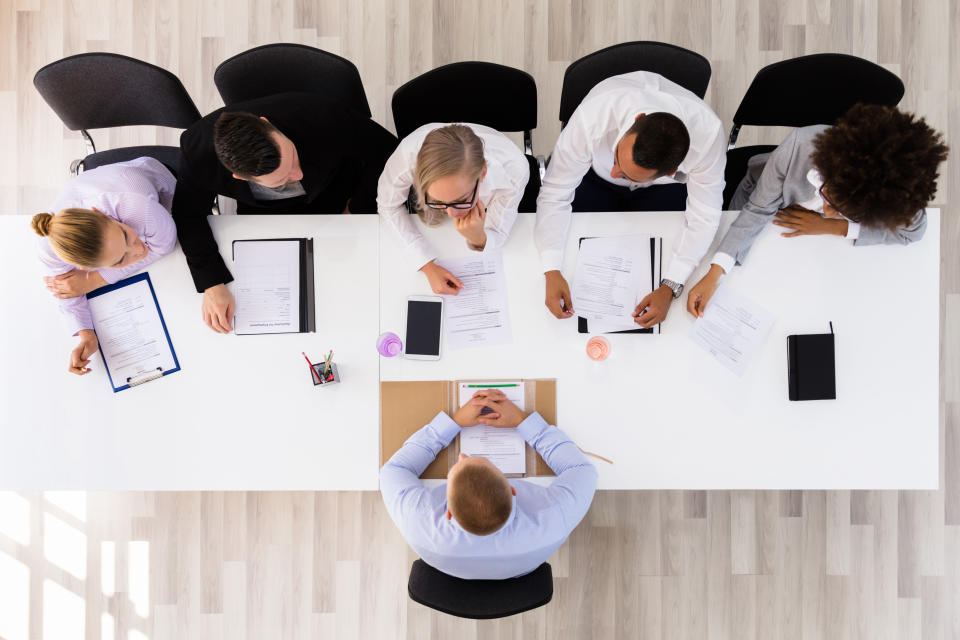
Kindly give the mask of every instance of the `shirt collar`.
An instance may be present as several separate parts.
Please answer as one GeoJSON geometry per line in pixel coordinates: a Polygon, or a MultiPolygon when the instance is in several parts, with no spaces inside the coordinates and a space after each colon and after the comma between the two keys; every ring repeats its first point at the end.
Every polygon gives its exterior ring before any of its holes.
{"type": "MultiPolygon", "coordinates": [[[[511,512],[508,519],[500,529],[493,533],[486,536],[479,536],[466,531],[457,521],[455,517],[452,517],[446,522],[465,535],[480,538],[487,538],[496,535],[509,527],[516,518],[518,509],[517,500],[517,496],[513,495],[512,498],[511,512]]],[[[449,509],[449,505],[447,503],[445,511],[449,509]]]]}

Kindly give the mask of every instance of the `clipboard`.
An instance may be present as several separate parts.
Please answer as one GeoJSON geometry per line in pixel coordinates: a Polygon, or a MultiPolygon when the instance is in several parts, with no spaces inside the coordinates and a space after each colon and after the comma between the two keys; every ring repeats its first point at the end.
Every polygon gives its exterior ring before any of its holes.
{"type": "MultiPolygon", "coordinates": [[[[102,287],[87,294],[86,298],[90,300],[139,282],[146,281],[151,295],[154,306],[162,328],[165,339],[174,363],[173,367],[166,370],[159,366],[155,372],[152,371],[136,378],[129,377],[124,380],[114,381],[114,375],[110,370],[101,344],[99,350],[104,367],[114,393],[160,378],[180,370],[179,361],[171,341],[167,327],[148,273],[144,272],[121,280],[113,284],[102,287]]],[[[100,339],[98,335],[98,343],[100,339]]]]}
{"type": "MultiPolygon", "coordinates": [[[[267,239],[254,239],[234,240],[231,245],[231,259],[235,259],[236,243],[253,242],[261,243],[272,242],[297,242],[299,246],[299,333],[315,333],[316,327],[314,269],[314,253],[313,238],[271,238],[267,239]]],[[[244,333],[236,335],[262,335],[265,333],[244,333]]]]}
{"type": "MultiPolygon", "coordinates": [[[[651,290],[653,291],[657,289],[660,277],[658,277],[662,272],[662,238],[650,237],[651,284],[651,290]]],[[[609,332],[619,334],[632,334],[645,333],[652,334],[661,332],[661,326],[659,323],[653,327],[609,332]]],[[[578,315],[578,333],[583,334],[590,333],[588,327],[588,320],[578,315]]],[[[578,242],[578,249],[584,239],[590,239],[593,237],[581,237],[578,242]]]]}
{"type": "MultiPolygon", "coordinates": [[[[412,381],[389,381],[380,383],[380,462],[381,466],[395,453],[412,434],[431,421],[440,410],[452,415],[459,407],[459,397],[458,388],[460,383],[483,383],[491,380],[458,380],[412,381]]],[[[557,425],[556,409],[557,379],[524,379],[507,376],[495,380],[521,380],[524,385],[526,411],[537,411],[549,425],[557,425]]],[[[459,452],[459,436],[440,452],[419,477],[429,479],[445,479],[449,470],[457,461],[459,452]]],[[[540,455],[527,443],[526,448],[526,473],[521,476],[510,474],[506,477],[551,476],[555,475],[540,455]]]]}

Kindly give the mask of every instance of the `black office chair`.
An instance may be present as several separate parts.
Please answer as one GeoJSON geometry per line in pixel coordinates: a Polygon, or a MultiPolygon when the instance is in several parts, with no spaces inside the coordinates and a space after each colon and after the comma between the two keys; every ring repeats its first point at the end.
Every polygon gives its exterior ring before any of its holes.
{"type": "Polygon", "coordinates": [[[506,617],[537,608],[550,602],[553,594],[553,582],[551,565],[543,563],[534,571],[524,576],[503,580],[466,580],[446,575],[418,559],[413,563],[408,584],[408,592],[411,599],[432,609],[458,617],[474,619],[490,619],[506,617]]]}
{"type": "Polygon", "coordinates": [[[347,59],[313,47],[289,43],[277,43],[260,46],[238,54],[222,62],[214,71],[214,82],[225,104],[230,105],[238,102],[281,93],[295,91],[319,94],[350,108],[367,117],[372,116],[359,73],[355,65],[347,59]]]}
{"type": "Polygon", "coordinates": [[[749,159],[756,155],[772,151],[776,145],[758,145],[734,148],[742,125],[803,127],[818,124],[832,124],[857,102],[895,107],[904,96],[904,85],[896,75],[874,63],[851,55],[832,53],[824,53],[799,57],[771,64],[759,70],[744,96],[734,116],[729,140],[725,173],[724,206],[726,210],[746,171],[749,159]]]}
{"type": "Polygon", "coordinates": [[[182,83],[174,74],[157,66],[130,57],[109,53],[86,53],[67,57],[42,67],[34,76],[34,84],[40,94],[69,129],[82,132],[89,152],[85,158],[71,162],[70,170],[74,174],[100,166],[149,155],[161,161],[176,174],[180,148],[165,146],[134,146],[98,152],[88,130],[101,128],[140,125],[150,125],[187,128],[202,117],[182,83]]]}
{"type": "Polygon", "coordinates": [[[571,63],[566,69],[562,86],[559,118],[563,127],[590,90],[601,81],[612,76],[638,71],[648,71],[657,73],[692,92],[703,99],[711,76],[711,67],[709,61],[699,54],[671,44],[649,41],[637,41],[614,45],[592,53],[571,63]]]}
{"type": "Polygon", "coordinates": [[[522,212],[534,212],[544,167],[542,158],[534,157],[532,146],[532,133],[537,121],[537,93],[535,81],[531,75],[519,69],[493,63],[472,61],[448,64],[425,73],[407,82],[395,91],[392,100],[392,110],[398,137],[403,138],[422,125],[434,122],[464,122],[480,124],[505,132],[523,131],[524,149],[530,169],[530,177],[518,209],[522,212]]]}

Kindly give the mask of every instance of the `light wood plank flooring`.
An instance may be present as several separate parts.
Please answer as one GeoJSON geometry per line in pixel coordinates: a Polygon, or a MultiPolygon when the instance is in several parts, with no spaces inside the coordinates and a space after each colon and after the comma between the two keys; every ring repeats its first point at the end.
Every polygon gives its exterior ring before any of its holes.
{"type": "MultiPolygon", "coordinates": [[[[57,495],[0,492],[0,638],[170,639],[390,638],[496,638],[934,639],[960,639],[960,260],[956,249],[960,227],[952,216],[950,193],[960,193],[960,161],[945,165],[937,202],[944,207],[942,247],[941,489],[933,492],[725,492],[599,492],[588,517],[554,559],[556,598],[541,610],[499,621],[467,622],[434,613],[407,600],[404,582],[413,557],[391,523],[376,493],[144,493],[57,495]],[[79,568],[61,557],[86,560],[79,568]]],[[[537,153],[548,153],[559,129],[556,119],[563,71],[570,61],[611,43],[639,39],[666,40],[708,56],[714,71],[707,99],[727,125],[754,72],[765,64],[808,52],[849,52],[876,61],[900,75],[908,88],[902,107],[919,112],[948,135],[960,126],[960,1],[956,0],[339,0],[0,0],[0,213],[29,213],[44,207],[67,178],[66,165],[84,152],[79,135],[65,130],[30,85],[35,69],[64,55],[97,50],[128,54],[159,64],[179,75],[203,112],[220,106],[211,72],[225,57],[259,44],[283,40],[310,44],[346,56],[360,68],[375,119],[392,128],[388,102],[395,87],[433,66],[464,59],[490,60],[525,68],[538,82],[540,115],[534,138],[537,153]]],[[[177,132],[138,128],[94,134],[102,148],[137,143],[176,143],[177,132]]],[[[778,141],[783,131],[746,129],[740,144],[778,141]]],[[[816,100],[816,87],[799,87],[784,100],[816,100]]]]}

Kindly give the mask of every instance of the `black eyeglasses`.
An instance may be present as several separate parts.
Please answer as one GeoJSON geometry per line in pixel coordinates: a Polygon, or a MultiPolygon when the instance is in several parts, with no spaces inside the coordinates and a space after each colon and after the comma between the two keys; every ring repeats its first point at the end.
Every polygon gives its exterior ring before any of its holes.
{"type": "Polygon", "coordinates": [[[846,217],[834,203],[826,196],[824,192],[825,184],[822,184],[818,192],[823,201],[833,208],[836,213],[844,217],[846,217]]]}
{"type": "Polygon", "coordinates": [[[444,203],[440,202],[425,202],[425,205],[433,209],[442,210],[448,208],[452,208],[458,210],[468,210],[472,208],[475,202],[477,194],[479,182],[479,178],[478,178],[469,201],[444,203]]]}

